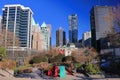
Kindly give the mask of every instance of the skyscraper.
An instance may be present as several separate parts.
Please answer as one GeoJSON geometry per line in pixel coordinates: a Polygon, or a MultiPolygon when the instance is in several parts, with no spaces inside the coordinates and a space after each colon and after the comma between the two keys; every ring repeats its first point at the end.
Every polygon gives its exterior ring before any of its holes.
{"type": "Polygon", "coordinates": [[[76,43],[78,39],[78,18],[77,14],[73,14],[68,16],[69,30],[69,42],[72,43],[76,43]]]}
{"type": "Polygon", "coordinates": [[[44,49],[44,45],[45,47],[44,43],[45,39],[43,34],[41,32],[40,26],[38,24],[34,24],[32,28],[32,50],[39,51],[45,50],[44,49]]]}
{"type": "MultiPolygon", "coordinates": [[[[32,11],[29,7],[25,7],[22,5],[18,4],[14,5],[16,4],[12,5],[5,5],[3,9],[3,19],[2,23],[3,23],[2,29],[5,29],[6,31],[6,41],[8,40],[7,35],[8,37],[7,31],[13,32],[13,40],[12,44],[13,43],[12,47],[14,47],[16,45],[15,40],[16,36],[15,38],[16,35],[19,39],[20,43],[19,47],[31,48],[31,41],[32,33],[31,35],[32,30],[31,32],[32,24],[31,26],[32,22],[31,24],[33,12],[32,11]]],[[[6,46],[8,46],[7,43],[6,46]]]]}
{"type": "Polygon", "coordinates": [[[50,39],[50,43],[49,41],[50,45],[50,48],[52,46],[51,42],[52,40],[52,36],[51,38],[52,34],[52,25],[51,24],[47,24],[47,26],[49,31],[50,39]]]}
{"type": "Polygon", "coordinates": [[[43,24],[41,26],[41,33],[43,34],[44,38],[43,46],[44,45],[45,45],[44,48],[44,50],[49,50],[50,48],[50,46],[51,42],[50,44],[51,36],[51,29],[49,25],[49,28],[45,22],[43,22],[43,24]]]}
{"type": "Polygon", "coordinates": [[[91,31],[87,32],[86,31],[83,35],[83,43],[84,47],[91,47],[91,31]]]}
{"type": "Polygon", "coordinates": [[[62,46],[66,44],[66,38],[65,31],[60,27],[56,32],[56,48],[58,46],[62,46]]]}
{"type": "MultiPolygon", "coordinates": [[[[91,9],[90,13],[90,17],[91,29],[92,42],[92,46],[95,48],[97,48],[97,44],[98,42],[97,41],[102,38],[105,38],[107,34],[113,31],[114,22],[111,18],[111,20],[106,20],[106,19],[108,16],[113,17],[111,15],[112,11],[112,7],[108,6],[95,6],[91,9]]],[[[100,47],[100,44],[99,45],[100,47]]]]}

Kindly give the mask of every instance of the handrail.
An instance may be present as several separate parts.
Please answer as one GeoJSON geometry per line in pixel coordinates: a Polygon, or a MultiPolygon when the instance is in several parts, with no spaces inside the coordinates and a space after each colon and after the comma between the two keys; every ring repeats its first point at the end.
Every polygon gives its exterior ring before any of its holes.
{"type": "Polygon", "coordinates": [[[12,75],[12,76],[14,75],[5,69],[1,69],[8,73],[10,74],[8,75],[12,75]]]}
{"type": "Polygon", "coordinates": [[[0,73],[0,76],[4,77],[6,76],[0,73]]]}

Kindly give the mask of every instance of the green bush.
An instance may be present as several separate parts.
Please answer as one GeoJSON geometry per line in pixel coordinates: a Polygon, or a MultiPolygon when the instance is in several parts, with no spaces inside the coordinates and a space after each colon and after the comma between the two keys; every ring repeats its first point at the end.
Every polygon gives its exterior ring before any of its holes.
{"type": "Polygon", "coordinates": [[[14,76],[18,76],[17,75],[19,71],[18,67],[17,69],[16,67],[14,70],[14,76]]]}
{"type": "Polygon", "coordinates": [[[5,52],[6,52],[5,48],[0,46],[0,56],[3,58],[7,57],[6,56],[5,52]]]}
{"type": "Polygon", "coordinates": [[[91,74],[96,74],[100,73],[100,70],[98,66],[96,65],[94,65],[90,63],[88,63],[85,68],[88,73],[91,74]]]}
{"type": "Polygon", "coordinates": [[[56,62],[62,62],[62,60],[64,57],[64,55],[60,54],[58,54],[58,55],[51,59],[50,61],[51,63],[56,62]]]}
{"type": "Polygon", "coordinates": [[[82,64],[80,63],[75,63],[73,64],[75,69],[79,68],[79,66],[80,68],[82,64]]]}
{"type": "Polygon", "coordinates": [[[45,56],[36,56],[32,58],[29,63],[31,64],[36,63],[44,62],[48,62],[48,58],[45,56]]]}

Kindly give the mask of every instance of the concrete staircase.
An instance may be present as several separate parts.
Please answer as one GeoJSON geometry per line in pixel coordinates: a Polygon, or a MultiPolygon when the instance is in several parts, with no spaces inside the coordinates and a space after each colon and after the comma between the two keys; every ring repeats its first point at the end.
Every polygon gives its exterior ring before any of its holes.
{"type": "Polygon", "coordinates": [[[0,76],[3,77],[13,77],[14,73],[14,71],[12,70],[4,69],[0,69],[0,76]]]}

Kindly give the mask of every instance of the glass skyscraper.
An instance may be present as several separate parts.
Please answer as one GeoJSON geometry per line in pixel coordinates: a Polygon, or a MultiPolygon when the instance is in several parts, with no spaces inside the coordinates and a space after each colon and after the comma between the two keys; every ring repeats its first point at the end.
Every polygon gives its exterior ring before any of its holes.
{"type": "Polygon", "coordinates": [[[60,46],[64,46],[66,43],[66,36],[65,32],[61,26],[56,32],[56,47],[60,46]]]}
{"type": "Polygon", "coordinates": [[[68,19],[69,25],[69,42],[72,43],[76,43],[78,39],[78,18],[77,14],[71,14],[73,15],[69,15],[68,19]]]}
{"type": "MultiPolygon", "coordinates": [[[[31,32],[32,25],[31,20],[32,22],[32,16],[33,12],[32,11],[29,7],[25,7],[22,5],[17,4],[15,5],[5,5],[3,9],[3,18],[2,22],[3,24],[2,29],[6,30],[6,33],[8,32],[7,31],[13,32],[13,45],[12,45],[13,47],[16,46],[15,39],[17,36],[19,39],[20,44],[19,47],[22,47],[31,48],[31,41],[32,33],[31,35],[32,30],[31,32]]],[[[6,41],[8,41],[7,35],[8,37],[9,35],[7,34],[6,35],[6,41]]],[[[8,45],[6,44],[6,46],[10,46],[8,45]]]]}

